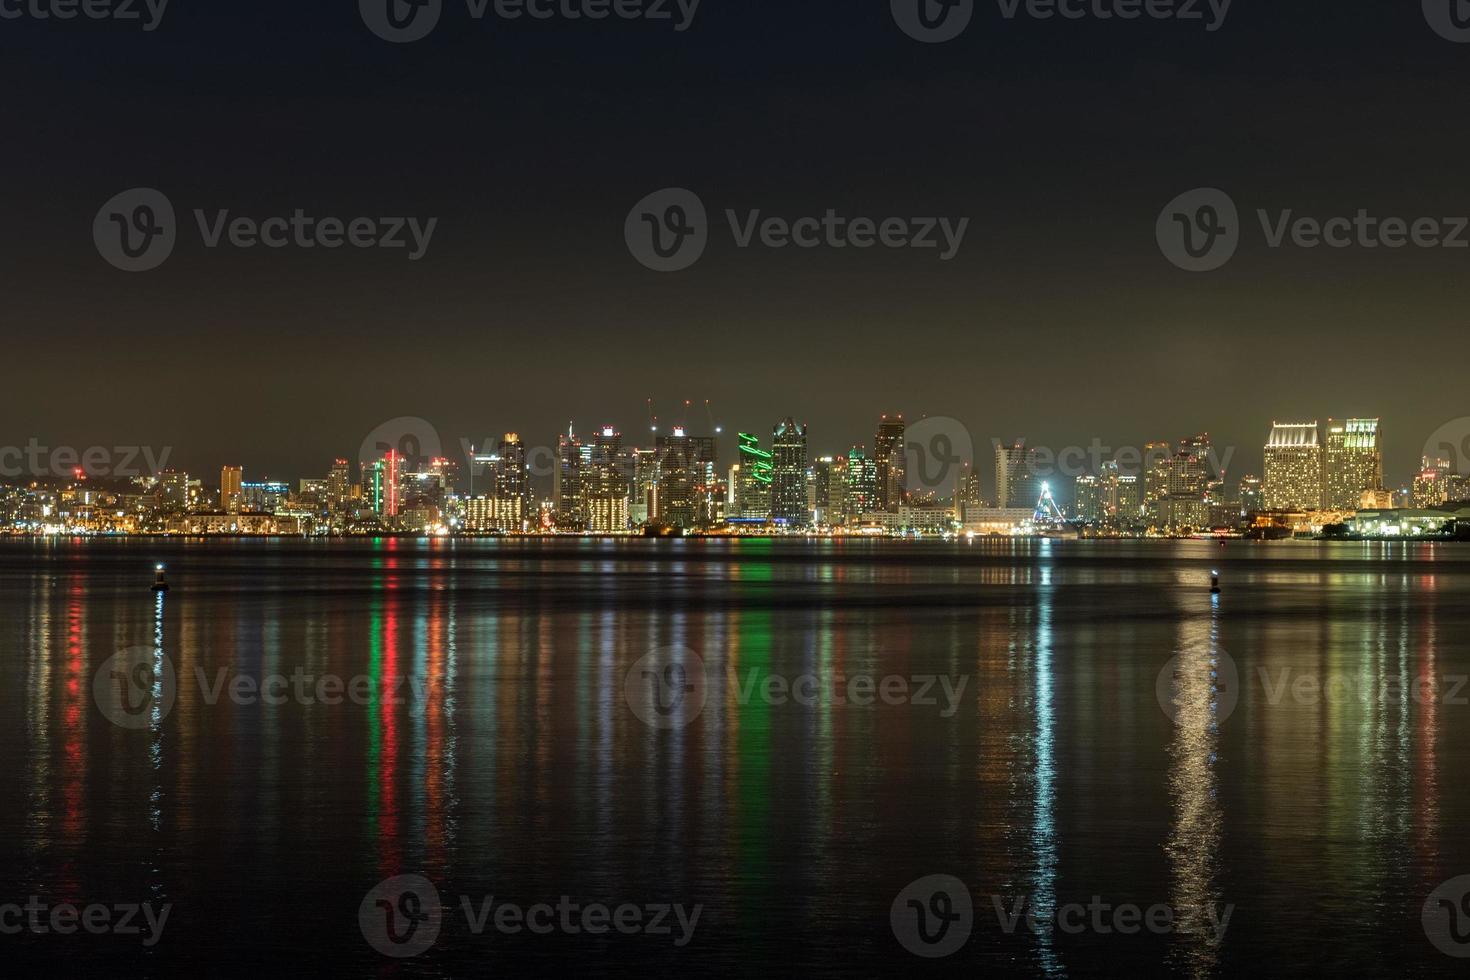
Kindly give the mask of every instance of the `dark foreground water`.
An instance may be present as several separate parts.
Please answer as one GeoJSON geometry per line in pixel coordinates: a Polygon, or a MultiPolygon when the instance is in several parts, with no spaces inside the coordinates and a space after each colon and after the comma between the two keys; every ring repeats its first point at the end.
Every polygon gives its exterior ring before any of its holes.
{"type": "Polygon", "coordinates": [[[7,973],[445,976],[576,970],[580,974],[865,975],[922,970],[971,976],[1238,975],[1309,971],[1326,976],[1463,975],[1470,937],[1470,809],[1470,546],[1030,541],[963,544],[581,541],[479,543],[23,542],[0,546],[0,937],[7,973]],[[167,561],[174,590],[158,599],[149,590],[153,561],[167,561]]]}

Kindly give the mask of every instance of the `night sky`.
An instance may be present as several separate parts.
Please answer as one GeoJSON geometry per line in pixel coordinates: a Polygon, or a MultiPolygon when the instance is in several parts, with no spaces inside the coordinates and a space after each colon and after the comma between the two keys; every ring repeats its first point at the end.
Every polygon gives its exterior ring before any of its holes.
{"type": "Polygon", "coordinates": [[[703,430],[705,398],[730,437],[737,427],[763,433],[788,414],[809,423],[814,454],[870,443],[879,411],[957,416],[988,456],[992,436],[1051,445],[1134,444],[1206,430],[1238,451],[1231,476],[1256,468],[1271,419],[1383,416],[1388,484],[1404,483],[1430,431],[1470,411],[1463,374],[1470,249],[1267,248],[1254,211],[1413,217],[1470,215],[1466,170],[1470,50],[1432,32],[1418,3],[1236,0],[1218,32],[1198,22],[1003,19],[995,2],[979,2],[967,33],[945,44],[919,44],[897,29],[886,0],[762,4],[704,0],[687,32],[666,21],[475,21],[453,0],[427,40],[394,46],[369,33],[354,2],[173,0],[157,31],[119,22],[0,20],[4,330],[8,353],[0,443],[174,446],[172,462],[213,478],[222,462],[244,463],[248,477],[318,475],[382,421],[407,414],[431,420],[448,446],[513,429],[538,445],[574,419],[582,430],[607,421],[642,439],[650,395],[667,422],[692,398],[691,426],[703,430]],[[284,214],[439,218],[427,255],[411,263],[403,250],[205,249],[190,212],[197,207],[262,218],[284,214]],[[725,208],[782,216],[969,217],[965,246],[951,262],[931,250],[737,249],[725,224],[725,208]],[[1211,274],[1181,272],[1157,248],[1154,222],[1169,199],[1194,187],[1221,187],[1238,203],[1246,232],[1233,262],[1211,274]],[[636,263],[623,242],[624,217],[639,198],[671,185],[695,190],[711,213],[710,247],[692,269],[661,275],[636,263]],[[158,270],[128,275],[103,262],[90,235],[95,214],[113,194],[138,186],[163,190],[180,214],[179,246],[158,270]]]}

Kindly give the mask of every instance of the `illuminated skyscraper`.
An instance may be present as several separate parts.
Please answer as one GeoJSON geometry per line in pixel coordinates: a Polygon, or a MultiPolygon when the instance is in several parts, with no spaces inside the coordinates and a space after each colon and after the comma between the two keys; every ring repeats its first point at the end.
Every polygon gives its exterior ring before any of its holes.
{"type": "Polygon", "coordinates": [[[186,510],[189,505],[189,480],[188,473],[169,470],[161,473],[158,478],[158,488],[162,504],[166,509],[178,511],[186,510]]]}
{"type": "Polygon", "coordinates": [[[734,495],[738,516],[747,519],[762,519],[770,517],[772,474],[772,452],[760,449],[758,436],[743,432],[738,434],[739,470],[733,471],[731,491],[734,495]]]}
{"type": "Polygon", "coordinates": [[[1449,461],[1439,458],[1423,457],[1421,471],[1413,478],[1412,491],[1413,504],[1417,508],[1432,508],[1448,502],[1450,496],[1450,488],[1449,481],[1452,471],[1449,461]]]}
{"type": "Polygon", "coordinates": [[[1022,440],[1008,446],[996,443],[996,482],[1000,508],[1034,508],[1040,498],[1041,482],[1036,473],[1037,455],[1035,450],[1026,448],[1022,440]]]}
{"type": "Polygon", "coordinates": [[[1244,516],[1266,509],[1263,486],[1260,478],[1252,474],[1246,474],[1241,481],[1239,491],[1240,505],[1244,516]]]}
{"type": "Polygon", "coordinates": [[[1080,475],[1075,478],[1074,489],[1074,512],[1077,519],[1085,523],[1100,524],[1108,518],[1107,487],[1102,478],[1090,475],[1080,475]]]}
{"type": "Polygon", "coordinates": [[[1343,421],[1329,419],[1327,426],[1325,461],[1325,504],[1330,509],[1358,509],[1364,492],[1382,488],[1382,459],[1378,419],[1350,419],[1343,421]]]}
{"type": "Polygon", "coordinates": [[[595,433],[590,442],[590,454],[583,475],[583,488],[588,530],[594,533],[624,533],[629,527],[629,495],[628,462],[624,454],[621,434],[612,426],[604,426],[595,433]]]}
{"type": "Polygon", "coordinates": [[[231,514],[239,511],[242,497],[243,468],[238,466],[224,466],[221,472],[221,481],[220,502],[221,510],[231,514]]]}
{"type": "Polygon", "coordinates": [[[327,504],[334,511],[343,507],[349,496],[351,480],[350,463],[345,459],[339,458],[334,460],[327,478],[327,504]]]}
{"type": "Polygon", "coordinates": [[[847,513],[850,522],[862,521],[863,515],[879,510],[877,468],[876,461],[866,455],[861,447],[855,447],[848,453],[847,480],[847,513]]]}
{"type": "Polygon", "coordinates": [[[811,521],[807,498],[807,429],[788,417],[773,429],[771,514],[773,519],[784,522],[789,527],[808,527],[811,521]]]}
{"type": "Polygon", "coordinates": [[[885,414],[880,417],[875,439],[875,449],[873,460],[876,469],[877,495],[875,510],[897,512],[903,502],[905,434],[905,423],[901,413],[891,417],[885,414]]]}
{"type": "Polygon", "coordinates": [[[1266,510],[1316,510],[1322,507],[1324,497],[1323,476],[1323,453],[1319,438],[1318,422],[1307,423],[1275,423],[1264,449],[1265,469],[1263,492],[1266,510]]]}
{"type": "Polygon", "coordinates": [[[573,425],[569,423],[567,433],[558,436],[557,462],[553,477],[553,493],[557,526],[563,529],[574,530],[585,527],[586,520],[582,496],[582,478],[584,459],[584,449],[580,440],[575,434],[573,425]]]}

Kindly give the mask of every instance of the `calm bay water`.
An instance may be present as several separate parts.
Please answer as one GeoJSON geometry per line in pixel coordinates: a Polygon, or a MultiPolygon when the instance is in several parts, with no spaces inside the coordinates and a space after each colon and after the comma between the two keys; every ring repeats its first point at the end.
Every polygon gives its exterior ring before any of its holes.
{"type": "Polygon", "coordinates": [[[0,544],[0,903],[170,907],[155,944],[143,935],[0,934],[9,964],[141,975],[174,972],[443,976],[525,969],[863,975],[908,969],[1023,976],[1218,975],[1307,970],[1345,976],[1450,975],[1465,965],[1436,949],[1420,918],[1426,898],[1444,881],[1470,873],[1470,547],[1441,545],[999,541],[949,544],[739,541],[179,542],[137,541],[0,544]],[[364,935],[358,911],[379,881],[411,873],[432,882],[445,909],[435,941],[413,958],[385,958],[364,935]],[[969,941],[945,959],[918,960],[895,937],[891,906],[909,884],[932,874],[957,877],[969,890],[969,941]],[[490,903],[636,906],[646,924],[662,904],[700,913],[687,931],[668,913],[669,934],[504,931],[472,921],[490,903]],[[641,657],[670,648],[701,681],[702,709],[679,724],[643,721],[625,693],[641,657]],[[121,725],[93,691],[135,676],[106,666],[117,653],[174,670],[174,693],[121,725]],[[1121,932],[1115,910],[1164,906],[1188,930],[1121,932]],[[174,590],[159,598],[149,592],[154,561],[167,562],[174,590]],[[1083,906],[1081,932],[1055,923],[1070,904],[1083,906]],[[322,703],[322,678],[340,680],[340,703],[322,703]]]}

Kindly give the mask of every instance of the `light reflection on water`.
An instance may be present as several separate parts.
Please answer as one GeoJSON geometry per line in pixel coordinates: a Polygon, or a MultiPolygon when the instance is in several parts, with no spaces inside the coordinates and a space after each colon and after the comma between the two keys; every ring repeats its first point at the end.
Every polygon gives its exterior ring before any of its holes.
{"type": "MultiPolygon", "coordinates": [[[[881,544],[500,542],[471,545],[390,540],[352,545],[121,542],[0,549],[7,672],[0,694],[6,788],[0,818],[0,878],[8,894],[64,901],[174,901],[171,940],[146,955],[192,966],[228,947],[242,966],[270,966],[284,949],[310,969],[380,966],[355,930],[355,905],[369,886],[390,874],[425,873],[445,892],[529,903],[566,894],[590,900],[703,903],[702,934],[687,950],[585,937],[556,943],[495,936],[496,953],[550,967],[608,955],[643,967],[796,968],[818,973],[909,963],[887,930],[887,905],[905,883],[934,872],[960,876],[975,896],[976,928],[959,961],[1002,974],[1074,976],[1121,968],[1199,977],[1258,968],[1430,973],[1441,965],[1416,931],[1419,901],[1441,880],[1470,871],[1470,852],[1451,828],[1470,817],[1465,784],[1441,775],[1464,768],[1470,706],[1414,696],[1415,683],[1470,673],[1470,551],[1165,543],[999,542],[924,547],[881,544]],[[921,705],[773,704],[740,693],[770,674],[822,679],[943,674],[968,681],[953,717],[921,705]],[[92,672],[117,649],[140,644],[171,660],[180,678],[176,705],[141,733],[115,729],[92,704],[92,672]],[[643,653],[670,645],[697,651],[709,669],[708,704],[689,727],[655,731],[622,702],[624,674],[643,653]],[[210,692],[218,677],[288,675],[359,677],[375,697],[361,704],[239,704],[210,692]],[[1092,899],[1174,906],[1187,929],[1169,937],[1070,935],[1047,923],[1061,905],[1092,899]],[[1328,676],[1367,696],[1294,699],[1291,679],[1328,676]],[[1157,673],[1180,653],[1177,725],[1156,702],[1157,673]],[[1001,930],[992,898],[1026,900],[1042,927],[1001,930]],[[1217,669],[1223,653],[1239,665],[1239,705],[1223,719],[1217,669]],[[167,559],[176,588],[166,597],[147,592],[152,561],[167,559]],[[1236,907],[1223,937],[1205,913],[1236,907]],[[1209,596],[1208,569],[1220,566],[1225,591],[1209,596]]],[[[447,927],[424,972],[477,963],[491,939],[447,927]]]]}

